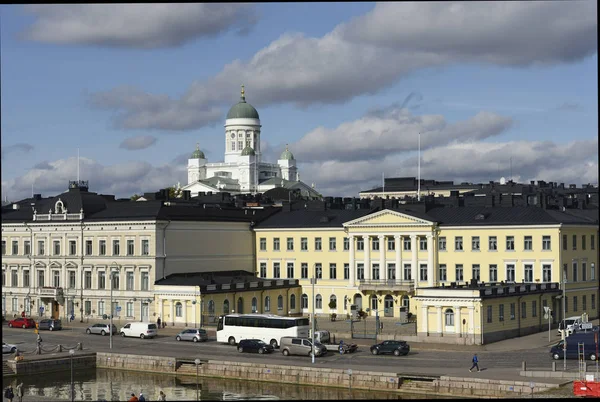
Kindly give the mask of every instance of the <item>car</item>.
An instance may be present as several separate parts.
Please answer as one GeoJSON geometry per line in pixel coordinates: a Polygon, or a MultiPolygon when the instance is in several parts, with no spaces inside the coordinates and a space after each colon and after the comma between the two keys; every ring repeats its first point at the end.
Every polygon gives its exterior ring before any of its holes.
{"type": "Polygon", "coordinates": [[[62,329],[61,320],[59,319],[43,319],[39,321],[38,328],[40,330],[49,330],[51,331],[56,330],[60,330],[62,329]]]}
{"type": "MultiPolygon", "coordinates": [[[[101,323],[97,323],[87,328],[86,331],[87,334],[99,334],[103,336],[111,334],[110,333],[110,324],[101,323]]],[[[117,334],[117,327],[113,323],[112,328],[112,334],[115,335],[117,334]]]]}
{"type": "Polygon", "coordinates": [[[393,353],[395,356],[406,355],[410,352],[410,347],[406,341],[396,340],[387,340],[372,346],[371,345],[370,350],[373,355],[384,354],[389,354],[393,353]]]}
{"type": "Polygon", "coordinates": [[[149,338],[154,338],[157,334],[157,323],[141,322],[129,322],[122,327],[119,332],[122,337],[130,336],[128,337],[138,337],[142,339],[149,338]]]}
{"type": "Polygon", "coordinates": [[[244,339],[239,341],[237,348],[238,352],[242,353],[243,352],[249,352],[262,354],[267,353],[272,353],[274,350],[273,346],[259,339],[244,339]]]}
{"type": "Polygon", "coordinates": [[[26,318],[20,317],[9,321],[8,326],[12,328],[15,327],[15,328],[19,327],[24,329],[27,328],[35,328],[36,324],[34,320],[30,318],[26,318]]]}
{"type": "Polygon", "coordinates": [[[178,341],[190,341],[197,342],[201,341],[204,342],[208,340],[207,332],[203,329],[186,329],[177,334],[175,338],[178,341]]]}
{"type": "Polygon", "coordinates": [[[2,352],[3,354],[8,353],[14,353],[17,351],[17,347],[16,345],[8,344],[4,342],[3,341],[2,348],[2,352]]]}

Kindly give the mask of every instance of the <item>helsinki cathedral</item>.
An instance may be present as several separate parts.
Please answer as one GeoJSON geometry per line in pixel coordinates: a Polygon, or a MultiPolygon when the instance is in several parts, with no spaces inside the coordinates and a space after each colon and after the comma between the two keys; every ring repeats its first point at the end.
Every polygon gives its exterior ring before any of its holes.
{"type": "Polygon", "coordinates": [[[190,191],[192,196],[196,196],[200,192],[228,192],[232,194],[255,193],[263,193],[268,190],[279,187],[291,190],[299,190],[301,195],[311,197],[320,197],[319,193],[312,187],[300,181],[300,177],[294,157],[287,146],[281,154],[277,163],[262,162],[260,145],[261,133],[261,125],[258,112],[252,105],[246,102],[243,84],[240,101],[231,107],[227,115],[224,126],[225,152],[223,162],[209,163],[204,154],[197,145],[196,149],[188,160],[188,184],[180,189],[190,191]]]}

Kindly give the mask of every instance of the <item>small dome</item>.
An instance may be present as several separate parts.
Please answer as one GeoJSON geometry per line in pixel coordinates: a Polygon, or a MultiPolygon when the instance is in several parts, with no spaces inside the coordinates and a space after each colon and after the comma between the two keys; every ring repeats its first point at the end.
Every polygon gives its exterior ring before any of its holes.
{"type": "Polygon", "coordinates": [[[255,152],[253,148],[249,146],[247,146],[242,150],[241,155],[242,156],[254,156],[255,154],[255,152]]]}
{"type": "Polygon", "coordinates": [[[242,85],[241,97],[239,102],[231,107],[227,115],[226,119],[243,118],[248,118],[259,119],[259,115],[257,111],[253,106],[246,102],[245,97],[244,86],[242,85]]]}
{"type": "Polygon", "coordinates": [[[190,159],[205,159],[205,156],[203,152],[199,149],[199,145],[197,144],[196,150],[192,154],[190,159]]]}
{"type": "Polygon", "coordinates": [[[287,145],[285,150],[281,155],[279,159],[282,160],[293,160],[294,158],[293,154],[289,151],[287,145]]]}

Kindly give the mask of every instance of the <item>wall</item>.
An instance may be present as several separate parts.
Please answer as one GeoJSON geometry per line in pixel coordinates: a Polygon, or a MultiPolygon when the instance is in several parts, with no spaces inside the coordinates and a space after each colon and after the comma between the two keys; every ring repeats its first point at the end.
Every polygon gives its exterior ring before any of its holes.
{"type": "MultiPolygon", "coordinates": [[[[35,360],[26,360],[16,361],[12,359],[5,360],[15,375],[20,375],[35,374],[47,372],[65,371],[71,369],[71,357],[68,355],[61,357],[45,357],[47,358],[36,357],[35,360]]],[[[72,363],[73,370],[81,370],[96,367],[96,353],[76,353],[73,358],[72,363]]]]}
{"type": "Polygon", "coordinates": [[[176,369],[176,359],[171,357],[170,357],[136,355],[109,353],[97,352],[96,355],[96,367],[101,368],[120,369],[138,371],[145,371],[165,373],[175,373],[176,369]]]}

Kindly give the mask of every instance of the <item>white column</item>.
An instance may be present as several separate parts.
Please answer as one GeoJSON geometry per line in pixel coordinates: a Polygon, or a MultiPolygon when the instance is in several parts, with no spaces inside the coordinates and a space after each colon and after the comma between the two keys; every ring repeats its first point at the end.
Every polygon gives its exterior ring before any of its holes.
{"type": "Polygon", "coordinates": [[[468,307],[469,311],[469,317],[467,325],[467,334],[465,335],[472,335],[473,337],[473,344],[475,344],[474,339],[474,306],[470,306],[468,307]]]}
{"type": "Polygon", "coordinates": [[[427,336],[428,336],[428,306],[422,306],[422,320],[423,324],[421,329],[424,335],[427,336]]]}
{"type": "Polygon", "coordinates": [[[401,237],[400,235],[396,235],[394,236],[395,240],[395,249],[396,255],[395,253],[396,271],[396,279],[397,281],[401,281],[403,279],[401,275],[402,275],[401,258],[401,237]]]}
{"type": "Polygon", "coordinates": [[[379,261],[380,267],[380,276],[385,282],[387,279],[387,269],[385,255],[386,246],[385,241],[385,237],[384,235],[380,235],[378,236],[380,247],[380,257],[379,255],[380,263],[379,261]]]}
{"type": "Polygon", "coordinates": [[[371,279],[371,271],[370,250],[370,238],[367,234],[366,236],[363,236],[364,248],[364,267],[365,273],[364,277],[367,281],[371,279]]]}
{"type": "Polygon", "coordinates": [[[440,306],[436,306],[437,314],[437,333],[441,335],[442,335],[443,331],[443,324],[442,311],[442,307],[440,306]]]}
{"type": "MultiPolygon", "coordinates": [[[[167,322],[165,321],[166,317],[164,315],[164,299],[160,298],[159,299],[159,310],[158,315],[161,319],[162,322],[167,322]]],[[[134,313],[135,315],[135,312],[134,313]]],[[[141,314],[140,315],[141,317],[141,314]]]]}
{"type": "Polygon", "coordinates": [[[417,258],[418,254],[418,249],[417,236],[413,234],[411,236],[410,234],[411,242],[411,249],[412,257],[411,268],[411,272],[414,284],[415,290],[418,286],[418,268],[417,264],[418,264],[417,258]]]}
{"type": "Polygon", "coordinates": [[[175,321],[174,306],[174,302],[171,298],[170,303],[170,321],[173,322],[175,321]]]}
{"type": "Polygon", "coordinates": [[[427,238],[427,243],[428,257],[427,268],[428,286],[433,288],[434,284],[434,252],[433,235],[428,233],[427,238]]]}
{"type": "Polygon", "coordinates": [[[182,313],[183,320],[187,327],[187,300],[183,300],[182,303],[182,313]]]}
{"type": "Polygon", "coordinates": [[[353,235],[349,235],[349,283],[350,287],[355,287],[356,270],[355,257],[355,239],[353,235]]]}
{"type": "Polygon", "coordinates": [[[455,333],[458,334],[458,337],[461,337],[462,325],[462,321],[461,317],[460,306],[454,306],[453,309],[455,314],[455,319],[454,323],[455,333]]]}

